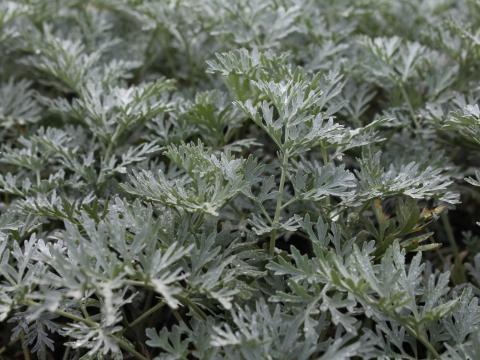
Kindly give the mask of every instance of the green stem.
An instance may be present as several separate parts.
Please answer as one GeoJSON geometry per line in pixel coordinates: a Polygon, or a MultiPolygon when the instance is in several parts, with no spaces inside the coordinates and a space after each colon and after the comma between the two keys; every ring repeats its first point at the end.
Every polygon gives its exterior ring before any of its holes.
{"type": "Polygon", "coordinates": [[[269,222],[271,225],[273,222],[273,221],[265,208],[262,203],[255,198],[255,199],[252,200],[255,202],[256,206],[257,205],[269,222]]]}
{"type": "Polygon", "coordinates": [[[447,213],[443,212],[441,216],[442,223],[445,229],[446,235],[454,254],[454,264],[453,279],[456,284],[462,283],[466,281],[465,272],[462,261],[459,249],[456,241],[454,235],[452,227],[448,217],[447,213]]]}
{"type": "Polygon", "coordinates": [[[22,332],[20,336],[21,338],[21,344],[24,357],[24,360],[29,360],[31,359],[29,350],[27,344],[25,340],[25,336],[23,332],[22,332]]]}
{"type": "Polygon", "coordinates": [[[455,240],[453,232],[447,213],[443,212],[442,211],[441,218],[442,222],[446,232],[447,238],[451,245],[453,250],[456,257],[458,256],[459,252],[458,246],[455,240]]]}
{"type": "Polygon", "coordinates": [[[110,159],[113,148],[115,144],[113,143],[115,142],[113,136],[112,138],[109,142],[105,152],[105,156],[104,158],[106,163],[109,159],[110,159]]]}
{"type": "Polygon", "coordinates": [[[67,346],[64,354],[62,359],[64,360],[68,360],[70,354],[71,348],[68,346],[67,346]]]}
{"type": "Polygon", "coordinates": [[[418,119],[410,100],[403,83],[399,80],[397,83],[403,97],[407,105],[416,129],[418,130],[420,129],[420,125],[418,121],[418,119]]]}
{"type": "Polygon", "coordinates": [[[60,310],[56,309],[58,310],[53,311],[58,315],[64,317],[71,320],[75,322],[80,322],[92,328],[98,328],[99,324],[91,320],[83,318],[79,316],[60,310]]]}
{"type": "Polygon", "coordinates": [[[146,311],[133,321],[127,325],[129,326],[122,331],[124,331],[127,329],[135,327],[137,325],[143,321],[148,317],[163,307],[166,304],[162,301],[156,305],[146,311]]]}
{"type": "Polygon", "coordinates": [[[147,311],[151,306],[153,297],[154,296],[154,292],[151,290],[149,290],[146,297],[143,309],[143,311],[147,311]]]}
{"type": "Polygon", "coordinates": [[[178,323],[182,323],[183,321],[182,317],[181,316],[177,310],[172,310],[172,312],[174,316],[178,322],[178,323]]]}
{"type": "Polygon", "coordinates": [[[327,148],[326,146],[322,145],[320,149],[321,149],[322,160],[323,160],[324,165],[327,165],[329,162],[329,157],[328,153],[327,148]]]}
{"type": "Polygon", "coordinates": [[[188,296],[177,295],[177,298],[192,311],[192,313],[196,314],[202,321],[206,321],[207,320],[207,316],[203,310],[200,307],[190,300],[188,296]]]}
{"type": "Polygon", "coordinates": [[[185,49],[186,60],[188,67],[189,71],[193,70],[193,64],[190,47],[190,44],[187,38],[183,32],[179,32],[181,38],[184,43],[185,49]]]}
{"type": "Polygon", "coordinates": [[[195,232],[199,230],[200,226],[203,224],[204,218],[204,214],[202,213],[198,213],[197,217],[192,225],[195,232]]]}
{"type": "Polygon", "coordinates": [[[37,187],[39,187],[41,183],[41,179],[40,170],[36,170],[36,181],[37,187]]]}
{"type": "Polygon", "coordinates": [[[152,64],[151,54],[152,48],[154,45],[160,29],[159,24],[157,24],[155,28],[152,32],[150,36],[150,38],[144,51],[144,62],[143,66],[140,67],[135,77],[135,82],[137,82],[142,78],[144,74],[146,69],[152,64]]]}
{"type": "Polygon", "coordinates": [[[282,207],[283,195],[285,184],[288,162],[288,153],[284,153],[281,168],[281,176],[276,202],[276,208],[272,226],[273,226],[273,230],[271,234],[269,246],[269,252],[270,256],[273,256],[275,251],[275,245],[277,234],[277,228],[279,224],[280,216],[282,207]]]}
{"type": "Polygon", "coordinates": [[[428,351],[434,358],[435,359],[440,359],[440,355],[429,341],[423,336],[414,332],[414,331],[407,326],[406,327],[407,331],[408,331],[414,336],[426,347],[428,351]]]}
{"type": "Polygon", "coordinates": [[[241,221],[242,220],[243,220],[245,216],[243,212],[232,202],[229,203],[229,204],[232,209],[233,209],[235,213],[241,221]]]}
{"type": "MultiPolygon", "coordinates": [[[[324,144],[322,144],[320,148],[323,162],[324,167],[325,166],[330,163],[330,158],[328,152],[327,146],[324,144]]],[[[330,204],[331,204],[330,200],[330,196],[327,196],[325,199],[324,204],[325,202],[326,211],[329,212],[330,210],[330,204]]]]}
{"type": "Polygon", "coordinates": [[[83,316],[87,319],[90,320],[90,316],[87,310],[86,303],[85,305],[85,300],[82,300],[81,305],[80,305],[83,316]]]}
{"type": "Polygon", "coordinates": [[[292,198],[283,204],[281,208],[286,208],[293,203],[294,203],[299,200],[298,198],[294,197],[292,197],[292,198]]]}
{"type": "MultiPolygon", "coordinates": [[[[187,296],[183,296],[179,294],[176,295],[176,298],[184,304],[189,307],[192,312],[196,314],[204,321],[207,319],[207,315],[194,303],[189,299],[190,294],[187,292],[187,296]]],[[[144,281],[132,280],[125,280],[125,283],[132,286],[136,286],[150,289],[153,287],[144,281]]],[[[173,311],[174,315],[177,316],[179,312],[173,311]]]]}
{"type": "Polygon", "coordinates": [[[129,353],[139,360],[147,360],[149,359],[137,351],[126,341],[122,339],[115,336],[114,335],[115,340],[120,347],[121,348],[129,353]]]}

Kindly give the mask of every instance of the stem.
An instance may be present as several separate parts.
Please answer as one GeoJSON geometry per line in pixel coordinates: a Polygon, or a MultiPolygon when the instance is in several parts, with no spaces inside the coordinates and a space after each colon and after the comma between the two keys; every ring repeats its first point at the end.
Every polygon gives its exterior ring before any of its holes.
{"type": "MultiPolygon", "coordinates": [[[[57,315],[64,317],[76,322],[80,322],[90,327],[95,328],[99,327],[99,324],[91,320],[83,318],[73,314],[58,309],[54,311],[57,315]]],[[[33,304],[37,305],[36,303],[33,304]]]]}
{"type": "Polygon", "coordinates": [[[235,213],[241,221],[242,220],[243,220],[245,216],[236,205],[232,202],[229,203],[229,204],[232,209],[233,209],[235,213]]]}
{"type": "Polygon", "coordinates": [[[448,217],[446,213],[442,211],[441,218],[442,222],[445,229],[448,240],[450,243],[454,252],[456,257],[458,256],[459,252],[459,250],[456,242],[454,236],[452,228],[448,217]]]}
{"type": "MultiPolygon", "coordinates": [[[[189,299],[189,297],[185,297],[177,294],[177,298],[184,304],[189,307],[190,310],[199,317],[202,321],[206,321],[207,320],[207,316],[203,310],[189,299]]],[[[175,311],[174,310],[174,315],[177,316],[179,312],[175,311]]],[[[181,316],[180,318],[179,322],[180,320],[181,322],[181,316]]]]}
{"type": "Polygon", "coordinates": [[[162,308],[162,307],[166,304],[162,301],[158,303],[158,304],[146,311],[133,321],[127,325],[127,327],[124,331],[129,328],[133,328],[158,310],[162,308]]]}
{"type": "Polygon", "coordinates": [[[172,310],[172,312],[174,316],[179,323],[182,323],[183,321],[182,317],[181,316],[178,312],[177,310],[172,310]]]}
{"type": "MultiPolygon", "coordinates": [[[[175,296],[178,300],[188,306],[192,312],[196,314],[204,321],[207,319],[207,315],[203,312],[203,310],[190,300],[188,296],[192,296],[187,291],[187,296],[183,296],[179,294],[175,296]]],[[[132,280],[125,280],[125,283],[132,286],[137,286],[150,289],[153,287],[144,281],[132,280]]],[[[177,311],[173,311],[173,312],[175,316],[179,315],[177,311]]],[[[181,320],[181,316],[179,319],[181,320]]]]}
{"type": "MultiPolygon", "coordinates": [[[[322,144],[320,150],[321,148],[321,152],[323,163],[324,167],[325,166],[330,163],[330,160],[327,147],[326,145],[322,144]]],[[[325,203],[327,210],[325,211],[329,212],[330,210],[330,196],[327,196],[325,199],[325,203]]]]}
{"type": "Polygon", "coordinates": [[[108,161],[111,156],[111,154],[113,150],[114,145],[114,141],[113,138],[110,140],[105,152],[105,158],[104,156],[105,161],[108,161]]]}
{"type": "Polygon", "coordinates": [[[150,36],[150,38],[144,51],[144,63],[142,67],[140,67],[135,77],[135,80],[138,81],[142,78],[145,71],[152,63],[151,55],[151,51],[157,37],[158,37],[158,33],[160,29],[159,24],[157,24],[155,28],[152,32],[150,36]]]}
{"type": "Polygon", "coordinates": [[[86,307],[85,300],[82,300],[81,305],[81,310],[83,315],[86,319],[91,320],[86,307]]]}
{"type": "Polygon", "coordinates": [[[139,360],[147,360],[149,359],[137,351],[126,341],[122,339],[115,336],[114,335],[115,340],[121,348],[129,353],[139,360]]]}
{"type": "Polygon", "coordinates": [[[420,125],[418,121],[418,119],[410,100],[405,88],[402,82],[398,81],[397,83],[401,92],[402,95],[407,105],[416,129],[418,130],[420,129],[420,125]]]}
{"type": "Polygon", "coordinates": [[[283,159],[281,167],[281,176],[276,202],[276,208],[272,226],[273,226],[273,230],[271,234],[269,246],[269,252],[270,256],[273,256],[275,251],[275,245],[277,233],[277,229],[279,222],[282,207],[283,195],[285,185],[286,175],[288,163],[288,153],[283,153],[283,159]]]}
{"type": "Polygon", "coordinates": [[[204,214],[202,213],[198,213],[197,218],[192,225],[194,230],[197,231],[200,227],[202,224],[204,220],[204,214]]]}
{"type": "Polygon", "coordinates": [[[27,344],[25,340],[25,336],[23,332],[22,332],[20,336],[21,338],[21,344],[24,357],[24,360],[29,360],[31,359],[29,349],[28,350],[27,344]]]}
{"type": "Polygon", "coordinates": [[[298,198],[294,197],[292,197],[292,198],[283,204],[281,208],[282,208],[282,209],[287,207],[293,203],[294,203],[299,200],[298,198]]]}
{"type": "Polygon", "coordinates": [[[322,161],[323,159],[323,165],[327,165],[329,163],[329,159],[328,152],[326,146],[322,145],[320,149],[321,149],[322,161]]]}
{"type": "Polygon", "coordinates": [[[465,282],[465,273],[459,249],[455,239],[452,227],[446,212],[442,212],[441,217],[442,223],[445,229],[446,235],[454,254],[454,266],[453,277],[454,282],[458,284],[465,282]]]}
{"type": "Polygon", "coordinates": [[[37,187],[39,187],[41,183],[41,179],[40,170],[36,170],[35,175],[36,173],[36,181],[37,187]]]}
{"type": "Polygon", "coordinates": [[[105,155],[101,160],[102,165],[101,170],[97,179],[97,185],[102,184],[105,180],[105,171],[104,166],[109,160],[111,156],[111,154],[113,150],[114,144],[113,139],[110,139],[107,146],[105,151],[105,155]]]}
{"type": "Polygon", "coordinates": [[[68,358],[70,354],[71,348],[68,346],[67,345],[65,352],[63,356],[63,360],[68,360],[68,358]]]}
{"type": "Polygon", "coordinates": [[[259,208],[262,212],[263,214],[272,225],[273,221],[263,205],[257,198],[253,199],[254,202],[259,208]]]}
{"type": "Polygon", "coordinates": [[[410,332],[426,347],[430,354],[432,354],[435,359],[440,359],[440,355],[433,346],[426,338],[419,334],[415,334],[407,325],[406,329],[410,332]]]}
{"type": "Polygon", "coordinates": [[[147,292],[147,294],[144,305],[143,310],[143,311],[147,311],[151,306],[152,300],[154,294],[155,293],[151,290],[147,292]]]}
{"type": "Polygon", "coordinates": [[[190,72],[191,71],[193,70],[193,65],[190,47],[190,44],[185,35],[183,32],[179,32],[181,38],[184,43],[185,48],[185,52],[187,64],[190,72]]]}

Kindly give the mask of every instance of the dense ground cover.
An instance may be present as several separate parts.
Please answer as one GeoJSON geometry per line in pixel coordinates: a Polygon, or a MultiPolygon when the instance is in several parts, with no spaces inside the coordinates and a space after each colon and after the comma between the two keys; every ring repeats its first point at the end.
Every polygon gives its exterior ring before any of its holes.
{"type": "Polygon", "coordinates": [[[0,2],[0,353],[2,359],[346,359],[350,358],[419,359],[477,359],[480,355],[480,243],[478,222],[480,205],[480,0],[71,0],[5,0],[0,2]]]}

